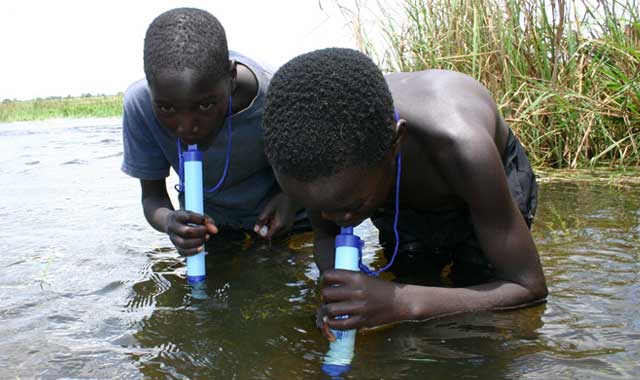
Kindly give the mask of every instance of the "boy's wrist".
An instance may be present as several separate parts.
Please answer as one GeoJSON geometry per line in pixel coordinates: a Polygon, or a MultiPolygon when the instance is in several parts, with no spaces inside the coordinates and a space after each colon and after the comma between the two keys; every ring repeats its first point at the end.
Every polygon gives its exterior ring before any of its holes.
{"type": "Polygon", "coordinates": [[[425,311],[429,308],[426,306],[427,300],[420,294],[416,294],[412,291],[414,286],[409,285],[398,289],[399,295],[396,299],[394,307],[396,311],[396,317],[398,321],[403,320],[422,320],[428,318],[425,311]]]}
{"type": "Polygon", "coordinates": [[[161,226],[160,226],[162,231],[167,234],[169,233],[170,217],[171,217],[172,211],[168,209],[166,209],[164,214],[162,218],[161,219],[161,226]]]}

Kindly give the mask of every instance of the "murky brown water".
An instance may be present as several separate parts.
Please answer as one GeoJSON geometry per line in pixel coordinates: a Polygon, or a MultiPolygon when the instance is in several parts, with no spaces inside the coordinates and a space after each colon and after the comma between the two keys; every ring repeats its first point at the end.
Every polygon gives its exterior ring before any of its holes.
{"type": "MultiPolygon", "coordinates": [[[[194,299],[184,277],[186,269],[166,237],[150,229],[142,215],[137,181],[119,172],[122,151],[119,120],[78,120],[0,125],[0,248],[3,254],[0,264],[0,378],[197,379],[325,379],[319,367],[328,346],[313,325],[317,297],[309,236],[300,236],[288,244],[238,243],[224,245],[208,256],[207,300],[194,299]]],[[[357,337],[355,358],[348,379],[636,379],[640,377],[640,186],[576,181],[542,182],[540,205],[534,231],[550,289],[548,304],[511,312],[470,314],[423,323],[408,323],[357,337]]],[[[374,258],[376,230],[367,225],[359,231],[368,243],[367,257],[374,258]]]]}

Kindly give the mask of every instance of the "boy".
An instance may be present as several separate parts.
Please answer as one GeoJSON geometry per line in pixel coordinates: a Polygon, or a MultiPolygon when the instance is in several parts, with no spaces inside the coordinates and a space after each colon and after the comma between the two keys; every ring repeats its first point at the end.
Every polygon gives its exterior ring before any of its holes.
{"type": "MultiPolygon", "coordinates": [[[[333,329],[349,329],[374,326],[405,320],[420,320],[474,310],[515,308],[540,302],[547,296],[547,288],[536,248],[529,229],[536,207],[536,183],[526,154],[500,115],[488,91],[479,83],[463,74],[440,70],[390,74],[385,78],[375,64],[363,54],[349,49],[332,48],[315,51],[295,58],[280,68],[271,80],[263,120],[266,152],[283,190],[307,209],[313,226],[315,260],[322,274],[321,293],[324,304],[318,312],[325,324],[333,329]],[[400,261],[426,255],[441,265],[452,262],[452,272],[462,277],[477,276],[483,280],[466,287],[447,288],[394,283],[356,272],[333,270],[334,238],[341,226],[355,226],[369,217],[379,230],[381,244],[400,261]],[[347,315],[344,319],[326,318],[347,315]],[[399,241],[393,235],[398,229],[399,241]]],[[[418,267],[424,278],[427,269],[418,267]]]]}
{"type": "MultiPolygon", "coordinates": [[[[144,68],[146,79],[136,82],[127,89],[124,99],[123,132],[124,152],[122,171],[140,180],[142,191],[142,204],[146,220],[157,230],[167,233],[181,255],[192,255],[201,251],[203,243],[222,226],[234,230],[253,230],[268,238],[290,230],[295,220],[297,209],[280,190],[263,152],[263,138],[260,126],[265,95],[271,74],[247,57],[228,51],[225,31],[217,19],[206,11],[189,8],[181,8],[168,11],[158,16],[149,26],[144,40],[144,68]],[[196,144],[203,153],[203,180],[205,189],[217,188],[205,194],[205,215],[174,209],[167,193],[165,180],[172,166],[177,173],[182,173],[179,151],[186,149],[188,144],[196,144]],[[268,233],[261,230],[267,223],[269,227],[268,233]]],[[[179,202],[184,203],[183,192],[179,202]]]]}

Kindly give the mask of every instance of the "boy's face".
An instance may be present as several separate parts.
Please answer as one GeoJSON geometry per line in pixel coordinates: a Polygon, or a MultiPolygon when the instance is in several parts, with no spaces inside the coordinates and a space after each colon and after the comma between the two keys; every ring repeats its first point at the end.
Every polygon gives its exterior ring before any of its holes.
{"type": "Polygon", "coordinates": [[[166,69],[156,73],[153,83],[149,83],[154,112],[160,125],[168,130],[173,136],[178,137],[186,144],[197,144],[201,150],[206,149],[213,141],[215,137],[222,127],[228,111],[228,98],[231,93],[234,78],[229,76],[213,81],[193,69],[186,69],[179,71],[166,69]]]}
{"type": "Polygon", "coordinates": [[[340,226],[356,226],[369,217],[392,196],[395,177],[394,156],[390,153],[383,162],[372,167],[351,166],[346,168],[332,176],[317,179],[310,182],[301,181],[289,176],[276,172],[277,179],[284,191],[294,200],[306,208],[320,213],[321,217],[340,226]]]}

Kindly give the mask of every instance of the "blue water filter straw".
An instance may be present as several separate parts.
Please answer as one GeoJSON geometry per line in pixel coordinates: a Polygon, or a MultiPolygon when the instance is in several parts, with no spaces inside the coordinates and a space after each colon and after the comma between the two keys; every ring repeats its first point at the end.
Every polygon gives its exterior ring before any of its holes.
{"type": "MultiPolygon", "coordinates": [[[[350,369],[352,360],[354,356],[354,352],[356,329],[348,330],[331,330],[337,340],[330,343],[330,348],[325,356],[322,368],[324,372],[333,378],[337,377],[345,373],[350,369]]],[[[355,271],[359,271],[359,257],[363,242],[358,236],[353,234],[353,227],[343,227],[340,234],[335,237],[335,269],[339,269],[355,271]]],[[[336,318],[347,318],[347,316],[340,316],[336,318]]]]}
{"type": "MultiPolygon", "coordinates": [[[[184,186],[185,208],[186,210],[195,212],[200,214],[204,214],[203,190],[203,177],[202,154],[198,149],[197,145],[188,145],[188,150],[183,153],[184,171],[184,186]]],[[[198,254],[187,257],[187,278],[189,283],[193,285],[204,281],[206,273],[205,262],[205,254],[203,246],[203,251],[198,254]]]]}

